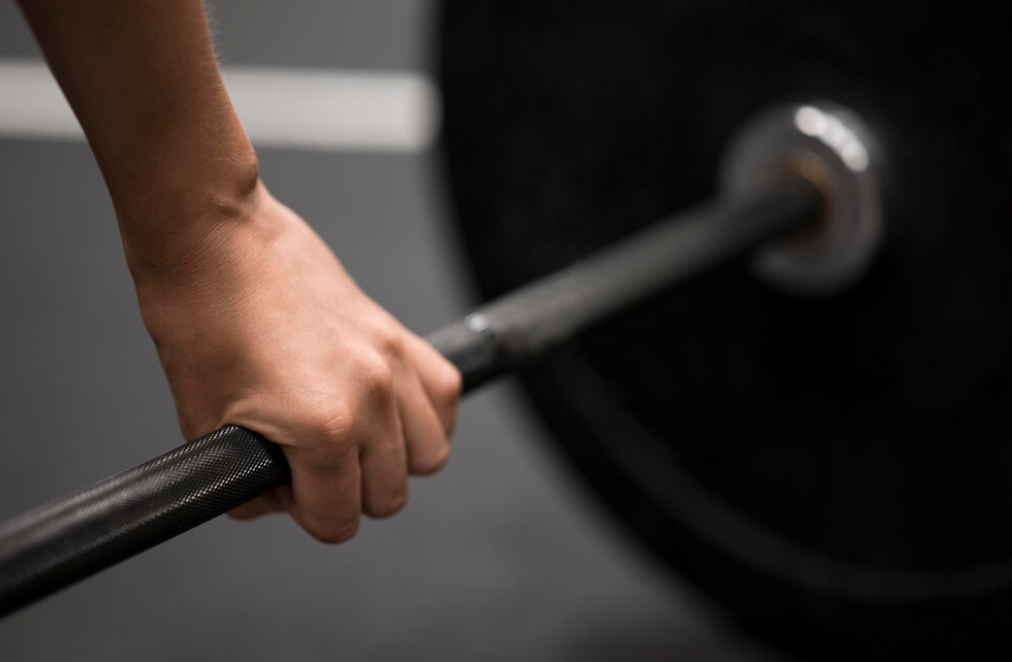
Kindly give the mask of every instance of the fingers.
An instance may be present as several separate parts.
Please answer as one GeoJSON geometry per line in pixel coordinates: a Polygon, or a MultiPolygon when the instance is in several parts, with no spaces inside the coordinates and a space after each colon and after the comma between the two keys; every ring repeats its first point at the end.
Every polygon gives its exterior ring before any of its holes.
{"type": "Polygon", "coordinates": [[[458,403],[462,387],[461,373],[430,345],[420,337],[410,334],[407,343],[408,359],[415,371],[437,416],[442,424],[445,436],[451,435],[456,422],[458,403]]]}
{"type": "Polygon", "coordinates": [[[361,449],[362,485],[362,498],[363,512],[369,516],[379,518],[392,516],[403,507],[407,498],[407,452],[404,441],[405,435],[394,397],[391,392],[383,409],[382,420],[365,421],[368,432],[363,433],[363,438],[356,440],[361,449]]]}
{"type": "Polygon", "coordinates": [[[293,501],[289,512],[299,525],[319,541],[331,544],[341,543],[353,537],[358,531],[362,489],[357,447],[346,445],[339,449],[323,447],[309,449],[287,447],[285,451],[292,469],[292,488],[293,501]]]}
{"type": "Polygon", "coordinates": [[[315,434],[313,444],[300,443],[296,448],[285,449],[292,467],[294,507],[291,512],[300,525],[320,540],[333,543],[342,542],[356,533],[361,512],[374,517],[388,517],[403,507],[407,497],[407,453],[395,396],[395,376],[386,360],[368,351],[356,357],[352,374],[343,376],[342,383],[355,386],[346,390],[340,405],[324,409],[313,417],[315,434]]]}
{"type": "Polygon", "coordinates": [[[405,372],[398,387],[398,409],[404,432],[404,443],[407,450],[408,470],[413,474],[423,475],[434,473],[444,466],[448,458],[449,448],[446,430],[419,379],[412,373],[405,372]]]}

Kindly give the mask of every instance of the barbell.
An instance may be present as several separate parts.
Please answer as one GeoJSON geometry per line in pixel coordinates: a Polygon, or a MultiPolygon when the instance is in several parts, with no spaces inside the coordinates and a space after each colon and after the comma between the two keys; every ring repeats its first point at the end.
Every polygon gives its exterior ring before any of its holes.
{"type": "MultiPolygon", "coordinates": [[[[1007,633],[1012,607],[1012,495],[1009,405],[1012,401],[1012,243],[1008,103],[996,90],[1012,71],[1001,45],[1009,26],[995,2],[913,10],[899,3],[821,2],[563,2],[559,0],[446,0],[440,7],[437,66],[445,117],[441,152],[457,223],[479,287],[491,302],[428,339],[463,371],[466,390],[515,369],[564,453],[608,505],[649,548],[730,610],[742,627],[770,641],[832,657],[1012,650],[1007,633]]],[[[0,526],[0,613],[13,610],[210,519],[288,480],[288,469],[278,448],[255,433],[233,425],[0,526]]]]}
{"type": "MultiPolygon", "coordinates": [[[[469,391],[489,380],[537,359],[579,333],[667,287],[800,224],[816,215],[818,195],[810,185],[800,180],[774,185],[763,191],[715,202],[664,221],[612,247],[494,301],[429,336],[428,340],[462,372],[464,391],[469,391]]],[[[255,432],[236,426],[226,426],[165,454],[14,519],[0,527],[0,616],[216,517],[290,480],[289,466],[279,448],[255,432]]]]}

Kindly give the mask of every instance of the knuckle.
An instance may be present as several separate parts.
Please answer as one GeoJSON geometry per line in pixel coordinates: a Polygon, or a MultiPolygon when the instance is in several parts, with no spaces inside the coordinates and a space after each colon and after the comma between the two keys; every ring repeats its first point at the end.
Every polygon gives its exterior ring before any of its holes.
{"type": "Polygon", "coordinates": [[[387,494],[377,503],[371,504],[368,513],[371,517],[380,518],[384,518],[392,516],[401,511],[405,506],[407,502],[407,492],[406,488],[400,488],[387,494]]]}
{"type": "Polygon", "coordinates": [[[386,505],[385,514],[388,515],[392,515],[401,511],[405,506],[407,502],[407,494],[406,490],[401,490],[390,497],[386,505]]]}
{"type": "Polygon", "coordinates": [[[325,544],[339,544],[348,541],[357,534],[359,526],[359,520],[357,516],[328,521],[311,521],[306,523],[305,528],[312,537],[325,544]]]}
{"type": "Polygon", "coordinates": [[[462,376],[459,370],[447,361],[437,377],[437,381],[438,397],[451,404],[455,403],[461,392],[462,388],[462,376]]]}
{"type": "Polygon", "coordinates": [[[303,416],[304,425],[310,436],[314,438],[337,439],[342,438],[348,434],[352,423],[351,417],[344,408],[336,404],[316,405],[303,416]]]}
{"type": "Polygon", "coordinates": [[[405,342],[402,331],[393,323],[385,323],[377,326],[373,331],[373,337],[378,350],[383,356],[394,357],[399,357],[403,354],[405,347],[405,342]]]}
{"type": "Polygon", "coordinates": [[[393,392],[393,373],[387,362],[377,354],[365,354],[359,359],[358,371],[362,386],[368,395],[377,396],[387,396],[393,392]]]}
{"type": "Polygon", "coordinates": [[[426,475],[435,473],[439,471],[445,466],[448,461],[450,452],[450,446],[445,437],[434,449],[426,453],[420,457],[412,457],[410,463],[411,473],[418,475],[426,475]]]}
{"type": "Polygon", "coordinates": [[[447,435],[451,434],[455,426],[459,400],[462,389],[462,375],[452,364],[447,363],[445,369],[435,376],[432,395],[433,405],[443,426],[443,430],[447,435]]]}

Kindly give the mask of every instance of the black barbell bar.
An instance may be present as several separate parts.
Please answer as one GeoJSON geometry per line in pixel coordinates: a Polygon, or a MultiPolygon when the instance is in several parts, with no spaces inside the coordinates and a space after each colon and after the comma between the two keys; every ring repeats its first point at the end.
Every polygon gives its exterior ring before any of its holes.
{"type": "MultiPolygon", "coordinates": [[[[810,223],[818,216],[820,199],[814,188],[801,180],[785,182],[755,195],[713,200],[667,218],[587,258],[484,305],[463,319],[430,335],[427,340],[462,372],[465,392],[535,360],[581,332],[674,285],[810,223]]],[[[257,433],[237,426],[226,426],[158,457],[12,519],[0,527],[0,617],[193,528],[289,481],[290,471],[281,448],[257,433]]]]}

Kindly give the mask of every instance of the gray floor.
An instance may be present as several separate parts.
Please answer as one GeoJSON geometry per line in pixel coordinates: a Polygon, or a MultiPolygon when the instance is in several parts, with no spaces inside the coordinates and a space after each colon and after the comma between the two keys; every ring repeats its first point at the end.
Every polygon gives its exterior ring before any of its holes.
{"type": "MultiPolygon", "coordinates": [[[[581,660],[772,660],[778,657],[728,631],[716,610],[674,580],[621,535],[551,455],[545,434],[519,405],[508,385],[500,385],[467,400],[448,469],[437,477],[413,482],[410,508],[392,521],[368,522],[354,542],[336,548],[317,545],[282,517],[246,525],[220,519],[1,622],[0,661],[40,660],[581,660]]],[[[171,402],[152,348],[139,321],[104,187],[85,145],[0,140],[0,426],[0,520],[179,444],[171,402]]],[[[314,224],[367,291],[418,331],[429,331],[466,308],[467,292],[429,157],[263,152],[263,175],[274,192],[314,224]]],[[[232,0],[215,8],[219,46],[228,62],[416,69],[424,63],[431,3],[381,0],[286,4],[232,0]]],[[[10,4],[0,4],[0,56],[35,54],[33,45],[10,4]]]]}

